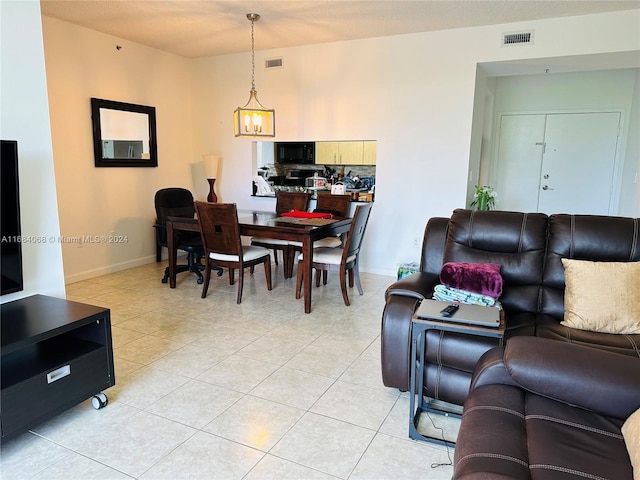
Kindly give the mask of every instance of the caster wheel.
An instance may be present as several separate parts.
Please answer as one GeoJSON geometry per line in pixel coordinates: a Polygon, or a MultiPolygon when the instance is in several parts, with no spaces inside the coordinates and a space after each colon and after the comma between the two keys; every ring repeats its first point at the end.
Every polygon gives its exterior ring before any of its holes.
{"type": "Polygon", "coordinates": [[[162,278],[161,282],[164,284],[166,284],[168,282],[168,278],[162,278]]]}
{"type": "Polygon", "coordinates": [[[197,280],[197,284],[202,284],[203,282],[203,278],[198,278],[197,280]]]}
{"type": "Polygon", "coordinates": [[[217,276],[220,277],[223,275],[223,270],[220,270],[217,272],[217,276]]]}
{"type": "Polygon", "coordinates": [[[92,399],[92,405],[96,410],[103,408],[108,404],[108,400],[107,396],[103,393],[99,393],[95,395],[94,395],[92,399]]]}

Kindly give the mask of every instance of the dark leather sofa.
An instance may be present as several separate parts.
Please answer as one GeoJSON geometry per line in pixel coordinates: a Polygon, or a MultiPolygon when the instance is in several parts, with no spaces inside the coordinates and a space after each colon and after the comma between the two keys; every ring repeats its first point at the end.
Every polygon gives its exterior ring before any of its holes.
{"type": "MultiPolygon", "coordinates": [[[[527,213],[500,211],[476,211],[458,209],[448,218],[431,218],[426,226],[421,255],[420,271],[392,284],[387,290],[381,330],[381,366],[384,385],[405,391],[409,390],[411,319],[422,299],[431,297],[444,262],[500,263],[504,286],[500,299],[505,312],[507,346],[512,338],[523,336],[536,336],[589,346],[638,358],[640,354],[640,335],[617,335],[572,329],[561,325],[564,309],[564,270],[560,258],[597,261],[635,262],[640,260],[640,219],[606,216],[527,213]]],[[[462,407],[467,397],[475,365],[484,353],[499,345],[496,339],[430,330],[426,333],[424,395],[462,407]]]]}
{"type": "Polygon", "coordinates": [[[465,405],[455,451],[454,480],[505,479],[574,479],[578,478],[624,480],[633,479],[633,470],[621,428],[626,419],[640,407],[640,359],[599,349],[541,338],[515,337],[508,342],[506,348],[501,347],[490,350],[480,359],[473,377],[470,393],[465,405]]]}

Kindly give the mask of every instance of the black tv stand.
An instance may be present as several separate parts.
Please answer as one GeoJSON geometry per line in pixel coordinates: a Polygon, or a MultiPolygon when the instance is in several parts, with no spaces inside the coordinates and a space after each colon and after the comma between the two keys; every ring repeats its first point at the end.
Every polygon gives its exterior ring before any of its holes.
{"type": "Polygon", "coordinates": [[[102,408],[107,402],[107,397],[101,391],[115,384],[111,330],[109,309],[42,295],[35,295],[1,305],[0,392],[0,421],[3,440],[23,432],[93,396],[93,407],[102,408]]]}

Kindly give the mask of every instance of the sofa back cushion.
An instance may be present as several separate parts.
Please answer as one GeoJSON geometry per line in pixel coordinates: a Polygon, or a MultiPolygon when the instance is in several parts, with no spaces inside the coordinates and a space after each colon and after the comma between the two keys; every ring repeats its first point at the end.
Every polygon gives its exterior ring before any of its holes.
{"type": "Polygon", "coordinates": [[[621,262],[640,261],[640,219],[623,217],[587,215],[554,214],[549,217],[549,233],[546,262],[541,293],[541,312],[550,315],[559,322],[563,320],[565,279],[562,258],[600,262],[621,262]]]}
{"type": "Polygon", "coordinates": [[[542,282],[544,265],[548,218],[545,214],[498,211],[475,211],[463,209],[456,209],[451,216],[444,255],[444,262],[493,263],[502,265],[500,272],[503,279],[503,291],[499,299],[507,313],[524,312],[537,313],[539,306],[540,286],[542,282]]]}

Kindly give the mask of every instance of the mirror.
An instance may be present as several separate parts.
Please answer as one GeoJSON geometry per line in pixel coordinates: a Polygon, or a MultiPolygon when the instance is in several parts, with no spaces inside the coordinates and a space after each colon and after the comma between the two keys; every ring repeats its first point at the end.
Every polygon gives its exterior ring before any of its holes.
{"type": "Polygon", "coordinates": [[[157,167],[156,119],[154,107],[126,103],[93,98],[91,98],[91,104],[95,167],[157,167]]]}

